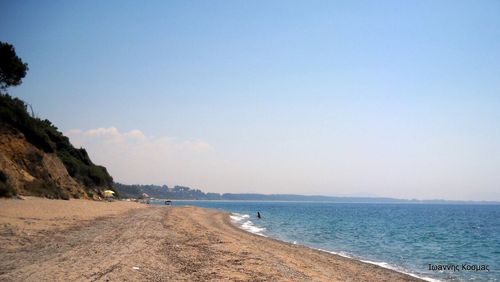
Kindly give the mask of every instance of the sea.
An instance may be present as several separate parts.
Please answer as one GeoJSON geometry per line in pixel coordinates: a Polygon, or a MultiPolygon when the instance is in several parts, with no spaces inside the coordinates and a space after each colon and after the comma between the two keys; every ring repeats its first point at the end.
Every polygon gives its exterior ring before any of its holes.
{"type": "MultiPolygon", "coordinates": [[[[302,245],[370,263],[422,278],[429,281],[500,281],[500,205],[444,204],[386,204],[310,202],[264,202],[242,201],[174,201],[172,205],[189,205],[220,209],[231,212],[231,220],[243,230],[284,241],[302,245]],[[257,218],[257,212],[261,213],[261,218],[257,218]]],[[[157,204],[163,204],[163,201],[152,201],[157,204]]]]}

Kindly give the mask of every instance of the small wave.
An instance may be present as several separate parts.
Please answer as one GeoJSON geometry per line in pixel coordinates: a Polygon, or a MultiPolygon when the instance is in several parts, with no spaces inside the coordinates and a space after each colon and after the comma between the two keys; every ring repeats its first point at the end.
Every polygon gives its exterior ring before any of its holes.
{"type": "Polygon", "coordinates": [[[440,282],[441,280],[436,279],[424,276],[420,276],[393,266],[388,263],[384,262],[378,262],[358,259],[344,252],[336,252],[322,249],[318,248],[314,248],[316,249],[325,252],[341,256],[346,258],[358,260],[367,263],[372,264],[388,269],[392,270],[412,276],[426,281],[433,282],[440,282]]]}
{"type": "Polygon", "coordinates": [[[244,215],[237,213],[232,213],[232,215],[230,217],[233,221],[238,223],[244,221],[244,220],[248,220],[250,217],[249,215],[243,214],[244,215]]]}
{"type": "Polygon", "coordinates": [[[355,259],[353,257],[344,252],[338,252],[330,251],[318,248],[315,248],[315,249],[325,252],[336,255],[340,255],[339,256],[351,259],[355,259]]]}
{"type": "Polygon", "coordinates": [[[376,265],[384,268],[389,269],[402,273],[421,279],[426,281],[433,282],[440,282],[441,280],[436,279],[428,277],[422,276],[417,275],[406,271],[404,271],[399,268],[393,266],[388,263],[384,262],[377,262],[366,260],[359,260],[366,263],[367,263],[376,265]]]}
{"type": "Polygon", "coordinates": [[[253,222],[249,220],[250,216],[246,214],[233,213],[230,217],[233,223],[237,224],[240,228],[246,231],[262,236],[267,237],[262,233],[266,230],[265,228],[256,226],[253,222]]]}

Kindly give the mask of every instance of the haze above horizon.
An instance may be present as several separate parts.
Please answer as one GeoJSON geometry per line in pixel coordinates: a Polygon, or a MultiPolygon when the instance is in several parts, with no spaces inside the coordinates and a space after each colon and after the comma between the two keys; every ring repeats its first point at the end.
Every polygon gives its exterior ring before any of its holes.
{"type": "Polygon", "coordinates": [[[126,183],[184,185],[212,192],[347,195],[427,199],[500,201],[500,1],[98,1],[0,1],[0,40],[11,43],[30,69],[22,85],[8,91],[32,105],[39,116],[51,120],[77,146],[85,147],[95,163],[106,166],[116,181],[126,183]]]}

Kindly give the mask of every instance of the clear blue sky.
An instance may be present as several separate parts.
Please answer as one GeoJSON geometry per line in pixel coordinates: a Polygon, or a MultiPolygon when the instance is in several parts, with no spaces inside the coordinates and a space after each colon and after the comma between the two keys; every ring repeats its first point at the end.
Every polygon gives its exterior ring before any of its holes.
{"type": "Polygon", "coordinates": [[[428,199],[433,198],[486,200],[500,200],[500,1],[142,1],[0,1],[0,40],[14,44],[18,55],[29,64],[30,70],[23,84],[9,92],[32,104],[39,116],[50,119],[78,145],[88,148],[93,160],[107,166],[116,180],[128,183],[184,184],[215,192],[246,192],[342,195],[370,195],[428,199]]]}

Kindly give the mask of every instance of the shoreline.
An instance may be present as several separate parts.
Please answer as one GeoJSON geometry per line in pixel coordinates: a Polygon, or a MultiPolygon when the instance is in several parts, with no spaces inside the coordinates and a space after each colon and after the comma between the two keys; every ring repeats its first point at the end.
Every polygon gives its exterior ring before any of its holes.
{"type": "Polygon", "coordinates": [[[377,262],[361,259],[363,258],[357,258],[347,255],[342,254],[338,252],[314,247],[303,244],[299,242],[292,242],[271,237],[262,233],[258,232],[253,232],[240,226],[242,225],[231,217],[236,213],[228,212],[230,220],[229,224],[233,225],[244,232],[255,235],[274,240],[279,243],[290,244],[294,246],[299,246],[314,250],[316,250],[326,254],[341,257],[346,259],[368,264],[383,268],[384,269],[407,275],[420,280],[421,281],[437,282],[442,281],[434,278],[421,276],[408,272],[396,269],[396,267],[384,262],[377,262]],[[387,266],[381,265],[386,264],[387,266]]]}
{"type": "Polygon", "coordinates": [[[253,224],[250,220],[246,221],[252,223],[251,228],[243,227],[241,223],[242,220],[234,217],[240,217],[244,215],[238,213],[230,212],[230,223],[236,226],[240,229],[246,232],[267,238],[270,238],[284,243],[303,246],[304,247],[316,250],[332,255],[339,256],[344,258],[353,260],[374,265],[393,271],[414,277],[425,281],[434,282],[440,282],[441,280],[435,278],[423,276],[418,275],[402,269],[398,269],[398,267],[385,262],[379,262],[366,260],[361,257],[355,257],[348,254],[343,254],[336,251],[323,249],[307,245],[300,242],[294,241],[289,241],[275,238],[262,233],[261,229],[265,229],[253,224]],[[254,227],[259,231],[251,231],[254,227]]]}
{"type": "Polygon", "coordinates": [[[0,200],[0,279],[5,281],[70,280],[120,281],[125,280],[141,281],[152,280],[160,281],[175,280],[233,280],[246,281],[250,280],[377,281],[424,281],[418,278],[390,269],[308,247],[254,234],[243,230],[231,222],[229,212],[190,206],[180,207],[157,206],[118,201],[107,203],[78,200],[62,201],[30,198],[25,200],[0,200]],[[48,208],[47,214],[29,214],[34,202],[38,209],[48,208]],[[60,207],[67,209],[68,213],[61,217],[60,207]]]}

